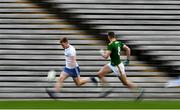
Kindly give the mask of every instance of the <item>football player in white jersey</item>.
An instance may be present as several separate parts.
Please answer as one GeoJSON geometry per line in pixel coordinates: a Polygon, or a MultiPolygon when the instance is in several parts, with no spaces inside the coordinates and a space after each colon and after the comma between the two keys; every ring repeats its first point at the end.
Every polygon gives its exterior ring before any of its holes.
{"type": "MultiPolygon", "coordinates": [[[[60,92],[61,89],[63,85],[64,80],[69,77],[72,77],[74,81],[77,86],[80,86],[88,82],[92,82],[96,84],[97,84],[97,80],[93,77],[85,78],[80,77],[80,69],[78,64],[76,60],[76,52],[75,48],[71,45],[69,43],[67,38],[65,37],[63,37],[60,41],[61,46],[62,46],[64,50],[65,48],[65,53],[64,51],[65,57],[66,65],[64,69],[61,73],[59,77],[55,86],[55,90],[56,92],[60,92]]],[[[50,97],[55,98],[55,94],[54,94],[51,92],[47,91],[50,97]]]]}

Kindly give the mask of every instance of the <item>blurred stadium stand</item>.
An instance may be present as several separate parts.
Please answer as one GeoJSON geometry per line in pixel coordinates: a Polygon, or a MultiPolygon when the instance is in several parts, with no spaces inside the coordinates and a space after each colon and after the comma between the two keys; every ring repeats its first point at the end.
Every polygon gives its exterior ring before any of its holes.
{"type": "MultiPolygon", "coordinates": [[[[81,76],[86,77],[96,75],[96,72],[108,61],[104,61],[98,53],[99,49],[105,48],[105,39],[97,37],[105,34],[108,31],[114,31],[119,35],[119,39],[122,40],[133,49],[133,54],[131,58],[131,65],[125,68],[129,79],[146,89],[145,90],[144,99],[180,99],[180,88],[165,88],[164,85],[169,80],[169,76],[178,76],[179,67],[180,63],[179,58],[179,46],[180,42],[179,31],[179,24],[180,20],[179,15],[180,6],[180,1],[172,0],[158,0],[154,1],[144,0],[136,0],[132,2],[132,0],[57,0],[0,0],[0,61],[0,99],[46,99],[50,97],[45,92],[45,88],[52,88],[54,82],[48,83],[46,79],[47,73],[50,70],[55,70],[60,73],[64,66],[64,54],[62,49],[59,45],[59,41],[60,37],[65,36],[70,39],[70,43],[74,45],[77,49],[78,59],[81,69],[81,76]]],[[[57,95],[62,99],[85,98],[97,98],[101,92],[101,87],[96,87],[92,84],[88,84],[82,87],[76,87],[73,83],[71,77],[65,81],[62,93],[57,95]]],[[[132,92],[122,85],[117,78],[112,75],[107,75],[107,79],[110,83],[109,87],[114,87],[114,92],[104,99],[129,99],[134,98],[132,92]]]]}

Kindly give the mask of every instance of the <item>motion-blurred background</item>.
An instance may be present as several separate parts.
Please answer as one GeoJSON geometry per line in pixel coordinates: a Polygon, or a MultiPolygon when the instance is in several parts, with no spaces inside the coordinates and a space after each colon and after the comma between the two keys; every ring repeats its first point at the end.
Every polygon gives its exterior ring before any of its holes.
{"type": "MultiPolygon", "coordinates": [[[[55,82],[48,82],[46,77],[49,70],[55,70],[59,73],[65,65],[63,49],[59,46],[59,39],[62,37],[67,37],[77,50],[78,62],[81,68],[81,76],[84,77],[94,76],[101,67],[108,62],[101,57],[98,52],[101,48],[106,48],[106,32],[113,31],[118,35],[118,39],[122,41],[132,48],[132,53],[130,65],[126,67],[127,76],[132,81],[145,89],[144,99],[180,99],[180,89],[177,87],[166,87],[169,80],[176,79],[180,74],[180,11],[180,0],[0,0],[0,99],[49,99],[49,97],[45,91],[45,88],[52,88],[55,82]]],[[[97,98],[101,92],[101,87],[96,87],[92,84],[88,84],[82,87],[76,87],[70,78],[65,81],[62,93],[58,94],[60,99],[84,99],[97,98]]],[[[110,83],[109,88],[113,87],[114,91],[109,96],[103,99],[131,99],[135,97],[132,92],[119,82],[119,79],[111,74],[106,77],[110,83]]],[[[125,59],[124,55],[121,59],[125,59]]]]}

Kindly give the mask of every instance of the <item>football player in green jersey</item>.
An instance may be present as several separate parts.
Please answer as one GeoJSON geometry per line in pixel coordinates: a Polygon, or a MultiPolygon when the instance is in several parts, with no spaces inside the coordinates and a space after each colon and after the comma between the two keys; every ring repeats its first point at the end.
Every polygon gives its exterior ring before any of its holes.
{"type": "MultiPolygon", "coordinates": [[[[129,47],[120,41],[117,41],[116,37],[114,32],[109,32],[108,34],[108,38],[110,42],[107,47],[107,50],[100,50],[101,55],[106,59],[108,59],[110,56],[110,63],[104,65],[104,67],[99,70],[98,75],[99,78],[102,84],[102,86],[106,86],[106,84],[107,84],[105,79],[104,76],[112,71],[122,82],[125,85],[129,88],[135,90],[140,91],[140,93],[137,98],[139,98],[141,97],[143,93],[143,89],[138,88],[135,84],[128,80],[125,71],[125,67],[123,67],[128,65],[130,61],[130,57],[131,51],[129,47]],[[123,63],[122,60],[120,58],[120,53],[123,49],[124,50],[127,56],[127,58],[123,63]]],[[[102,95],[101,93],[101,97],[104,97],[108,95],[111,91],[111,88],[110,90],[106,90],[102,95]]]]}

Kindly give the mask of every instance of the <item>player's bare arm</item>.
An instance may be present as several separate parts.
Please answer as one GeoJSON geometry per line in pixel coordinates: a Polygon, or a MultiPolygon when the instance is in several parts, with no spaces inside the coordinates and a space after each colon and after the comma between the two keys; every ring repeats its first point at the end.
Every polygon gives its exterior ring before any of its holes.
{"type": "Polygon", "coordinates": [[[130,48],[126,45],[125,46],[124,44],[123,49],[125,52],[127,56],[127,59],[130,59],[131,52],[130,48]]]}

